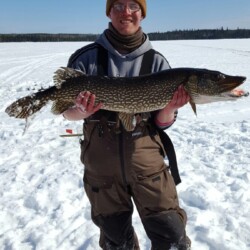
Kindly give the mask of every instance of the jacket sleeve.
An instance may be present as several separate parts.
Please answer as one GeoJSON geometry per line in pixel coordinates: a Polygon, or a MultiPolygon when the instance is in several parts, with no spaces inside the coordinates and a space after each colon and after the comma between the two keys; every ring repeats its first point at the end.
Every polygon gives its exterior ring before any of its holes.
{"type": "Polygon", "coordinates": [[[170,69],[171,68],[169,63],[167,59],[160,53],[157,51],[155,51],[155,59],[153,65],[152,71],[153,73],[158,72],[164,70],[170,69]]]}
{"type": "Polygon", "coordinates": [[[79,49],[73,53],[70,57],[68,61],[67,67],[73,68],[79,70],[80,70],[85,73],[91,75],[95,75],[96,73],[96,58],[98,45],[95,43],[91,43],[79,49]]]}

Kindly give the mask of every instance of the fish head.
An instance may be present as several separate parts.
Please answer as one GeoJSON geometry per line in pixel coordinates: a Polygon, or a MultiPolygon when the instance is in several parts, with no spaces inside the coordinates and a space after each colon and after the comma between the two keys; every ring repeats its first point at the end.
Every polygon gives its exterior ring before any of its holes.
{"type": "MultiPolygon", "coordinates": [[[[202,104],[221,101],[226,101],[235,100],[244,95],[234,95],[232,91],[240,85],[247,79],[243,76],[235,76],[227,75],[218,71],[215,71],[203,69],[194,70],[189,76],[187,83],[184,87],[189,94],[193,103],[196,104],[202,104]]],[[[246,96],[248,93],[243,94],[246,96]]]]}

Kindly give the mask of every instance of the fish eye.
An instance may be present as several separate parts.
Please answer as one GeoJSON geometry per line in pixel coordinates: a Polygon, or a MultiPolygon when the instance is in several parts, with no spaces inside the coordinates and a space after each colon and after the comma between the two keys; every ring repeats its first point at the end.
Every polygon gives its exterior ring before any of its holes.
{"type": "Polygon", "coordinates": [[[218,80],[224,80],[226,78],[224,74],[219,74],[218,78],[220,79],[218,80]]]}
{"type": "Polygon", "coordinates": [[[225,79],[225,75],[223,74],[216,74],[211,77],[210,75],[210,79],[213,79],[213,81],[220,81],[225,79]]]}

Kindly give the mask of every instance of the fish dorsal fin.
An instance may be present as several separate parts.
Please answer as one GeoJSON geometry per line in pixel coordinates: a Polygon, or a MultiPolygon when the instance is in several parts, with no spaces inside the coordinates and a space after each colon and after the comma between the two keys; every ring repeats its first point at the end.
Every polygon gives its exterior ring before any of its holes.
{"type": "Polygon", "coordinates": [[[57,100],[59,101],[54,101],[51,108],[51,112],[56,115],[62,114],[63,112],[69,108],[69,107],[74,106],[74,103],[70,101],[57,100]]]}
{"type": "Polygon", "coordinates": [[[82,71],[81,71],[66,67],[61,67],[54,73],[54,77],[53,78],[55,85],[57,88],[61,88],[62,83],[66,81],[68,79],[77,77],[85,75],[82,71]]]}
{"type": "Polygon", "coordinates": [[[133,131],[135,127],[136,123],[134,114],[124,113],[120,112],[118,115],[119,118],[122,123],[122,124],[126,131],[133,131]]]}

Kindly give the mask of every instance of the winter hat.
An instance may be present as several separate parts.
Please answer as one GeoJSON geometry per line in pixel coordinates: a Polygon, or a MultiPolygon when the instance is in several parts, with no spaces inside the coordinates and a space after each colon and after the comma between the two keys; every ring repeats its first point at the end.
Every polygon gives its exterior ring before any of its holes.
{"type": "MultiPolygon", "coordinates": [[[[146,0],[135,0],[140,6],[142,11],[142,15],[145,19],[146,15],[146,12],[147,8],[146,4],[146,0]]],[[[106,5],[106,15],[109,16],[110,10],[113,4],[116,0],[107,0],[106,5]]]]}

